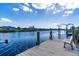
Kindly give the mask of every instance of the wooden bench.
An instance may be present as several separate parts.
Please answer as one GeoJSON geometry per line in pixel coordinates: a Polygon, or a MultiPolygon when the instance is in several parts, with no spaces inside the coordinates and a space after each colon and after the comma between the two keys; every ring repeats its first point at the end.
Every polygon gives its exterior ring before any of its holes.
{"type": "Polygon", "coordinates": [[[69,44],[70,45],[72,50],[75,49],[73,50],[79,51],[79,47],[78,49],[77,47],[73,40],[73,37],[71,35],[70,39],[65,39],[64,42],[64,48],[66,48],[66,44],[69,44]]]}
{"type": "Polygon", "coordinates": [[[66,48],[66,44],[69,44],[70,45],[72,50],[73,50],[73,45],[74,41],[73,43],[73,38],[72,35],[69,39],[65,39],[64,42],[64,48],[66,48]]]}

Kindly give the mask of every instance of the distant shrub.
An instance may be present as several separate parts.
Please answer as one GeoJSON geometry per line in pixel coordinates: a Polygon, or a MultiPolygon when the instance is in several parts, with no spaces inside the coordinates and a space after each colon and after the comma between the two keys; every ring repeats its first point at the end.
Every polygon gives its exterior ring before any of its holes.
{"type": "Polygon", "coordinates": [[[75,29],[75,44],[79,44],[79,29],[75,29]]]}

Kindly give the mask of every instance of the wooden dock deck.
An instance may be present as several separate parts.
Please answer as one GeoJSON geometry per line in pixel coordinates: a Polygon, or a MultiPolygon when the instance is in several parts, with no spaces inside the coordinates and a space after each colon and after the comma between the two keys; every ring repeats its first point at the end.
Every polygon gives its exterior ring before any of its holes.
{"type": "Polygon", "coordinates": [[[69,45],[68,48],[64,49],[66,48],[63,48],[63,41],[59,40],[47,40],[49,41],[44,42],[39,45],[29,49],[15,56],[78,56],[79,54],[77,53],[73,50],[72,51],[69,45]]]}

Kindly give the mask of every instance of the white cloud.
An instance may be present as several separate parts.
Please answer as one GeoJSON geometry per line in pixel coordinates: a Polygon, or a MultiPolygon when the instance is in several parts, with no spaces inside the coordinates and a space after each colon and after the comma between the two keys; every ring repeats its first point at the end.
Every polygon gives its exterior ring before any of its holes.
{"type": "Polygon", "coordinates": [[[31,12],[33,12],[33,10],[31,9],[28,10],[31,12]]]}
{"type": "Polygon", "coordinates": [[[53,10],[55,7],[55,5],[52,5],[51,9],[53,10]]]}
{"type": "Polygon", "coordinates": [[[53,4],[57,3],[61,6],[65,6],[66,9],[72,9],[79,8],[79,0],[74,1],[76,0],[60,0],[62,1],[58,0],[52,0],[51,3],[33,3],[32,6],[38,9],[44,9],[51,6],[52,4],[53,2],[53,4]]]}
{"type": "MultiPolygon", "coordinates": [[[[56,14],[63,11],[63,16],[67,16],[73,13],[76,8],[79,8],[79,0],[74,1],[76,0],[60,0],[62,1],[58,0],[52,0],[51,3],[32,3],[32,6],[37,9],[47,9],[45,10],[50,11],[50,10],[54,13],[52,14],[56,14]],[[57,6],[56,8],[56,3],[60,4],[59,5],[59,9],[57,6]],[[67,10],[71,10],[72,11],[67,11],[67,10]]],[[[26,11],[33,12],[33,11],[30,7],[29,9],[29,4],[28,3],[24,3],[24,4],[23,6],[22,4],[20,9],[18,8],[13,8],[14,11],[19,11],[21,9],[23,9],[21,10],[28,12],[26,11]]]]}
{"type": "Polygon", "coordinates": [[[19,11],[21,9],[17,8],[13,8],[14,11],[19,11]]]}
{"type": "Polygon", "coordinates": [[[26,6],[22,6],[21,8],[23,11],[27,11],[32,12],[32,8],[31,10],[30,8],[26,6]]]}
{"type": "Polygon", "coordinates": [[[32,6],[37,9],[46,9],[46,8],[51,6],[53,4],[47,3],[32,3],[32,6]]]}
{"type": "Polygon", "coordinates": [[[64,15],[63,16],[67,16],[73,13],[76,8],[79,8],[79,0],[77,0],[75,1],[75,0],[62,0],[61,2],[60,0],[55,0],[53,3],[58,3],[61,6],[60,8],[62,9],[59,9],[60,11],[63,11],[64,10],[64,15]],[[70,11],[66,11],[66,10],[70,10],[70,11]],[[71,10],[70,9],[71,9],[71,10]]]}
{"type": "Polygon", "coordinates": [[[22,9],[25,11],[29,11],[29,8],[25,6],[22,6],[22,9]]]}
{"type": "Polygon", "coordinates": [[[53,15],[54,14],[61,12],[61,9],[57,9],[56,7],[51,11],[53,11],[53,15]]]}
{"type": "Polygon", "coordinates": [[[51,4],[50,7],[46,8],[46,11],[54,10],[55,8],[55,4],[51,4]]]}
{"type": "Polygon", "coordinates": [[[11,22],[13,21],[7,18],[0,18],[0,22],[11,22]]]}
{"type": "Polygon", "coordinates": [[[29,6],[29,4],[27,2],[23,4],[25,4],[25,5],[29,6]]]}
{"type": "Polygon", "coordinates": [[[66,9],[72,9],[79,8],[79,0],[74,1],[76,0],[62,0],[63,2],[64,3],[60,2],[58,3],[62,6],[65,6],[66,9]]]}
{"type": "Polygon", "coordinates": [[[58,12],[54,11],[53,10],[53,14],[56,14],[58,12]]]}
{"type": "Polygon", "coordinates": [[[64,16],[68,16],[74,12],[74,10],[69,10],[71,11],[65,11],[63,15],[64,16]]]}
{"type": "Polygon", "coordinates": [[[53,11],[53,15],[54,14],[64,11],[64,14],[62,15],[67,16],[73,13],[76,8],[79,8],[79,0],[60,0],[62,1],[58,0],[51,0],[51,2],[49,3],[32,3],[32,6],[37,9],[47,9],[47,11],[48,11],[52,10],[53,11]],[[57,3],[58,3],[60,7],[59,8],[54,5],[57,3]],[[67,11],[67,10],[71,10],[72,11],[67,11]],[[56,8],[56,9],[55,10],[55,8],[56,8]],[[58,8],[58,9],[57,10],[57,8],[58,8]]]}
{"type": "Polygon", "coordinates": [[[69,14],[73,13],[73,10],[69,10],[71,11],[65,11],[65,13],[69,14]]]}

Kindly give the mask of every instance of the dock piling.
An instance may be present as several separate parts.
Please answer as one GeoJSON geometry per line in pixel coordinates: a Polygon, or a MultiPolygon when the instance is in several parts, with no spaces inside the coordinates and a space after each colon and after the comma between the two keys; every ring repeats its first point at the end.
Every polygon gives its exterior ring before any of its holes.
{"type": "Polygon", "coordinates": [[[40,32],[37,32],[37,40],[36,45],[40,45],[40,32]]]}
{"type": "Polygon", "coordinates": [[[8,44],[8,40],[5,40],[5,43],[8,44]]]}
{"type": "Polygon", "coordinates": [[[53,39],[52,36],[52,31],[51,29],[49,39],[53,39]]]}

